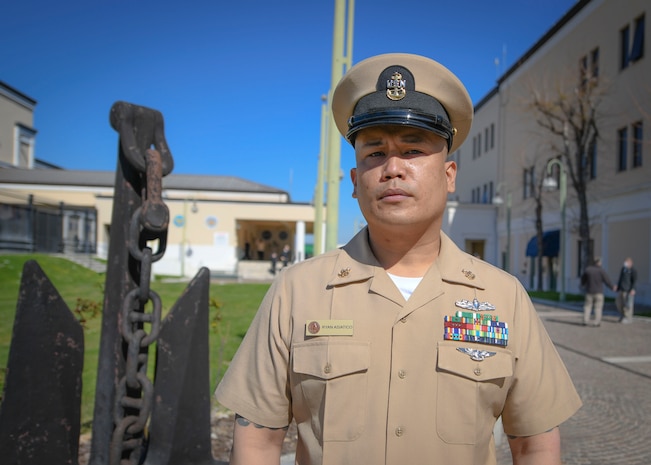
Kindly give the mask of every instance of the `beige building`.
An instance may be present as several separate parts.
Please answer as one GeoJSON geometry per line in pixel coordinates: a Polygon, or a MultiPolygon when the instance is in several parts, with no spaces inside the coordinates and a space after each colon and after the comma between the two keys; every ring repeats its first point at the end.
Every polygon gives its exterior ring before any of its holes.
{"type": "MultiPolygon", "coordinates": [[[[491,225],[478,221],[473,232],[476,241],[485,239],[486,259],[507,268],[530,289],[536,284],[535,204],[533,188],[545,173],[548,161],[556,155],[562,136],[555,137],[536,122],[536,113],[529,107],[534,94],[551,99],[563,92],[579,92],[588,81],[596,84],[594,95],[599,136],[586,155],[588,213],[593,255],[602,257],[604,267],[613,280],[617,279],[624,258],[631,255],[638,271],[637,301],[651,304],[651,285],[649,279],[651,264],[651,151],[651,68],[649,35],[645,31],[645,19],[651,4],[648,0],[630,0],[623,2],[604,0],[581,0],[501,76],[495,89],[475,106],[476,116],[469,138],[455,155],[460,167],[455,200],[459,202],[459,216],[476,216],[469,209],[482,205],[495,211],[496,222],[491,225]],[[496,250],[490,251],[492,234],[497,234],[496,250]],[[500,205],[494,200],[499,193],[500,205]]],[[[561,202],[559,190],[542,192],[543,228],[549,242],[545,244],[544,278],[545,288],[561,288],[560,278],[564,275],[565,292],[580,293],[579,205],[569,175],[567,185],[565,229],[561,221],[561,202]],[[560,244],[564,241],[566,251],[563,259],[560,244]]]]}
{"type": "MultiPolygon", "coordinates": [[[[306,256],[306,236],[313,231],[314,207],[308,204],[292,203],[287,192],[234,177],[185,175],[171,174],[163,179],[163,199],[169,210],[170,217],[165,254],[162,259],[154,264],[154,274],[191,277],[202,267],[208,267],[214,275],[240,275],[248,273],[258,273],[254,277],[272,277],[267,272],[269,260],[273,252],[279,253],[286,243],[293,249],[293,260],[303,260],[306,256]],[[258,245],[261,245],[262,260],[258,260],[258,245]],[[251,262],[249,267],[241,265],[242,261],[251,262]],[[257,261],[261,262],[257,269],[252,263],[257,261]]],[[[0,170],[0,206],[3,212],[0,233],[0,245],[7,249],[73,253],[88,253],[107,259],[113,204],[113,189],[116,173],[110,172],[5,168],[0,170]],[[32,210],[53,219],[47,235],[50,242],[42,243],[30,241],[35,233],[26,220],[32,210]]],[[[46,227],[36,221],[33,228],[46,227]]]]}
{"type": "Polygon", "coordinates": [[[33,114],[36,101],[19,91],[0,81],[0,166],[13,166],[25,168],[34,168],[34,151],[36,131],[33,127],[33,114]]]}

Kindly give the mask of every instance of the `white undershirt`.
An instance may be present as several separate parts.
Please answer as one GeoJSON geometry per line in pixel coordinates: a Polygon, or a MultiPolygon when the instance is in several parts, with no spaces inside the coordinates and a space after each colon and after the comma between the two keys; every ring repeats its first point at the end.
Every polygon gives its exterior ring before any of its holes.
{"type": "Polygon", "coordinates": [[[418,285],[421,281],[423,277],[406,277],[398,276],[388,273],[387,273],[402,294],[405,300],[409,300],[409,298],[413,293],[418,285]]]}

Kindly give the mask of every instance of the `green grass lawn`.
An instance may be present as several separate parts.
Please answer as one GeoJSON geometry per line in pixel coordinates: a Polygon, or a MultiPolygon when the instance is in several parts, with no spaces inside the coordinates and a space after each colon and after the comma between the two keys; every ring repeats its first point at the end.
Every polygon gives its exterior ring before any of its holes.
{"type": "MultiPolygon", "coordinates": [[[[23,265],[27,260],[35,259],[52,282],[77,319],[85,318],[84,327],[85,353],[84,357],[81,422],[85,427],[89,426],[93,413],[101,319],[101,306],[105,276],[94,272],[64,259],[38,254],[10,254],[0,256],[0,393],[4,388],[4,380],[23,265]]],[[[240,343],[269,285],[265,284],[210,284],[210,368],[211,390],[215,387],[240,343]]],[[[187,285],[186,283],[172,283],[152,282],[152,288],[161,296],[164,314],[172,307],[187,285]]],[[[154,349],[150,353],[150,373],[154,371],[154,349]]]]}

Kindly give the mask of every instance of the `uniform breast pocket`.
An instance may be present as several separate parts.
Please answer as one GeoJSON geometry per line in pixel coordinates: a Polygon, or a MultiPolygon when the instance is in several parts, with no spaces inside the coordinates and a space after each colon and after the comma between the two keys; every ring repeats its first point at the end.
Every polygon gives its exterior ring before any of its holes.
{"type": "Polygon", "coordinates": [[[454,341],[441,341],[438,346],[437,367],[437,433],[446,443],[463,444],[474,444],[486,438],[481,437],[492,432],[492,424],[502,410],[512,378],[514,362],[512,352],[503,348],[485,345],[485,346],[454,341]],[[473,360],[469,354],[459,351],[458,348],[469,348],[489,351],[492,354],[479,361],[473,360]]]}
{"type": "Polygon", "coordinates": [[[297,343],[293,349],[293,374],[296,378],[296,383],[291,383],[301,392],[293,392],[293,395],[300,394],[303,399],[294,399],[295,404],[304,404],[309,409],[312,420],[312,427],[317,435],[324,441],[352,441],[359,437],[364,429],[366,406],[367,374],[370,362],[370,343],[330,338],[297,343]]]}

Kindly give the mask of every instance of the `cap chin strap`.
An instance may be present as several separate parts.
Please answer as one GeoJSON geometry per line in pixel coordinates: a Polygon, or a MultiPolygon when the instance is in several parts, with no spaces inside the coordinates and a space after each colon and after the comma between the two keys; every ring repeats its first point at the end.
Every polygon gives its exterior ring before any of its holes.
{"type": "Polygon", "coordinates": [[[346,139],[353,144],[356,134],[361,130],[369,127],[383,125],[401,125],[419,128],[432,132],[442,137],[447,140],[448,151],[452,145],[455,130],[446,118],[440,115],[432,115],[408,109],[390,109],[370,112],[350,117],[348,122],[349,130],[346,135],[346,139]]]}

